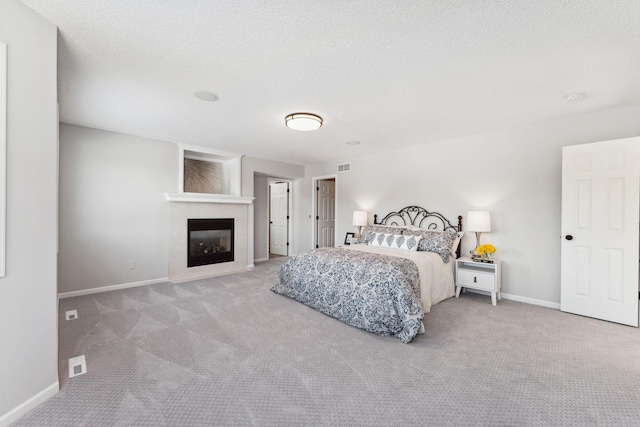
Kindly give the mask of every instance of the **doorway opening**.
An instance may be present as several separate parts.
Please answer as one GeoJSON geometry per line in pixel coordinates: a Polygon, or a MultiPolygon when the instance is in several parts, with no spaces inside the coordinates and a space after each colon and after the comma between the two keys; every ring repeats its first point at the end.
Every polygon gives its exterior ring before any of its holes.
{"type": "Polygon", "coordinates": [[[269,182],[269,214],[268,218],[269,222],[268,231],[268,257],[272,258],[280,256],[288,256],[290,243],[289,238],[290,212],[290,188],[291,184],[289,182],[275,181],[269,182]]]}
{"type": "Polygon", "coordinates": [[[293,255],[295,245],[294,240],[293,225],[294,219],[293,203],[294,179],[276,177],[262,173],[254,172],[254,203],[252,204],[253,212],[253,244],[254,262],[264,262],[275,256],[284,256],[277,253],[271,254],[271,244],[272,238],[271,209],[272,184],[288,184],[288,196],[286,202],[287,213],[284,215],[286,224],[285,228],[286,234],[283,241],[287,256],[293,255]]]}
{"type": "Polygon", "coordinates": [[[314,196],[313,199],[313,210],[314,214],[313,227],[313,247],[317,248],[326,247],[336,247],[336,214],[337,208],[336,203],[337,185],[337,178],[334,174],[329,176],[317,177],[312,179],[314,196]]]}

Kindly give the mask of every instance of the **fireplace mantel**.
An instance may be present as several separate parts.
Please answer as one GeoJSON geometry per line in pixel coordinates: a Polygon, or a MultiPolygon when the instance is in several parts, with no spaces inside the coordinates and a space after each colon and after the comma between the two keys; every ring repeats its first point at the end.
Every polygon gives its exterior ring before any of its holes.
{"type": "Polygon", "coordinates": [[[255,197],[247,197],[223,194],[186,193],[165,193],[166,199],[171,202],[213,203],[243,204],[252,204],[255,197]]]}

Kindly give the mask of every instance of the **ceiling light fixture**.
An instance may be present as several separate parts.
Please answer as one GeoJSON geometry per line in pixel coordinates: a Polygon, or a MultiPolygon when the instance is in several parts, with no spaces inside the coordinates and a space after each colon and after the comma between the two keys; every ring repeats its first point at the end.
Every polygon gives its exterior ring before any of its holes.
{"type": "Polygon", "coordinates": [[[286,126],[292,129],[300,131],[311,131],[319,129],[322,125],[323,121],[322,117],[314,114],[308,113],[295,113],[285,116],[285,122],[286,126]]]}

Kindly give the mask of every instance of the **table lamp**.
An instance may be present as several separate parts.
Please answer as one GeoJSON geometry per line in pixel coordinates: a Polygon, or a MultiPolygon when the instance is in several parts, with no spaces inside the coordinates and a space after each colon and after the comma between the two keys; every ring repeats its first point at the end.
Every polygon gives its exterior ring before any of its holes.
{"type": "Polygon", "coordinates": [[[482,232],[491,232],[490,213],[489,211],[469,211],[467,214],[467,231],[475,232],[476,236],[476,246],[472,252],[471,250],[472,255],[476,255],[475,250],[480,244],[480,238],[482,232]]]}
{"type": "Polygon", "coordinates": [[[353,220],[352,222],[354,226],[358,226],[358,234],[356,237],[360,236],[362,231],[362,227],[368,225],[368,212],[364,211],[354,211],[353,214],[353,220]]]}

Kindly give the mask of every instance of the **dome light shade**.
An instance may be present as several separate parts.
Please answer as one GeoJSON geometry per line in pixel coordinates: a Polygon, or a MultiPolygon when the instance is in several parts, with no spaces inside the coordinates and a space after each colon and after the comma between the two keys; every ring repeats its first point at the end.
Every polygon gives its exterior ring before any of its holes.
{"type": "Polygon", "coordinates": [[[323,119],[319,116],[314,114],[308,113],[293,113],[285,117],[285,122],[286,126],[292,129],[300,131],[312,131],[320,128],[323,123],[323,119]]]}

